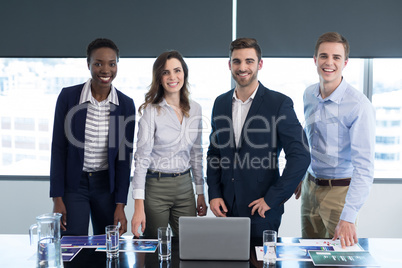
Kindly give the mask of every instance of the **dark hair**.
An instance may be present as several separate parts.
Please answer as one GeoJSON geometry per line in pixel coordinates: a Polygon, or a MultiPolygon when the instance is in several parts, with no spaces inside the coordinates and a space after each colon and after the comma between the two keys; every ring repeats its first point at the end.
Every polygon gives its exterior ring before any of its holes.
{"type": "Polygon", "coordinates": [[[174,50],[165,52],[158,56],[153,65],[152,83],[151,84],[148,91],[145,96],[145,102],[140,106],[138,111],[141,115],[143,109],[144,109],[150,104],[157,104],[161,102],[164,96],[164,89],[161,82],[162,78],[162,73],[164,70],[167,60],[174,58],[180,61],[183,69],[184,75],[184,82],[183,86],[180,90],[180,107],[182,111],[185,116],[189,116],[190,105],[189,100],[189,94],[188,71],[188,67],[184,60],[182,55],[177,51],[174,50]]]}
{"type": "Polygon", "coordinates": [[[230,47],[230,58],[231,58],[233,50],[238,49],[250,48],[254,48],[258,57],[258,59],[260,62],[262,55],[261,49],[256,39],[252,38],[239,38],[231,42],[230,47]]]}
{"type": "Polygon", "coordinates": [[[323,34],[318,38],[318,39],[315,46],[314,56],[317,57],[319,47],[322,43],[327,42],[339,43],[343,44],[345,52],[345,60],[347,60],[349,58],[350,48],[349,44],[346,38],[344,37],[340,34],[336,32],[328,32],[323,34]]]}
{"type": "Polygon", "coordinates": [[[119,59],[119,50],[115,43],[112,40],[104,38],[97,38],[88,45],[87,50],[87,63],[89,63],[92,52],[97,49],[105,47],[113,49],[115,51],[117,58],[117,62],[119,59]]]}

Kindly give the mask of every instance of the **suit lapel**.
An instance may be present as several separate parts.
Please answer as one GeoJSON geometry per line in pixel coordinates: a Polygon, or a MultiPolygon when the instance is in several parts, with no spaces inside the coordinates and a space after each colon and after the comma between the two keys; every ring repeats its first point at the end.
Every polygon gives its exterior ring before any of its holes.
{"type": "Polygon", "coordinates": [[[230,122],[230,126],[229,139],[231,141],[233,141],[233,146],[230,147],[234,149],[232,150],[237,150],[236,145],[234,134],[234,127],[232,115],[233,115],[233,108],[232,103],[233,105],[233,98],[234,90],[233,88],[230,92],[230,93],[223,106],[224,107],[229,107],[229,109],[226,109],[224,114],[223,115],[228,117],[229,118],[228,122],[230,122]]]}
{"type": "MultiPolygon", "coordinates": [[[[232,105],[233,99],[234,90],[233,88],[230,92],[229,96],[226,99],[224,104],[223,107],[227,107],[230,109],[225,109],[223,115],[229,117],[231,122],[232,122],[232,105]]],[[[231,128],[232,131],[233,129],[233,123],[232,123],[231,128]]]]}
{"type": "Polygon", "coordinates": [[[118,106],[112,103],[110,103],[110,117],[109,122],[108,155],[108,160],[114,159],[118,150],[118,147],[121,142],[121,141],[124,136],[124,131],[123,133],[119,133],[120,125],[125,123],[124,122],[124,118],[120,118],[121,110],[120,106],[118,106]],[[123,120],[123,122],[120,122],[120,120],[123,120]]]}
{"type": "Polygon", "coordinates": [[[73,128],[75,129],[75,134],[76,140],[82,145],[77,146],[78,151],[82,162],[83,164],[84,159],[84,155],[85,135],[85,130],[87,113],[88,103],[84,103],[77,106],[77,113],[73,116],[72,121],[73,128]]]}

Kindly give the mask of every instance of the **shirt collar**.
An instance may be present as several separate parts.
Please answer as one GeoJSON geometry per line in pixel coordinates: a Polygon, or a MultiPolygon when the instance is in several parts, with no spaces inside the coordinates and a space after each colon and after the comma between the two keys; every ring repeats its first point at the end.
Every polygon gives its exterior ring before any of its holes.
{"type": "Polygon", "coordinates": [[[162,99],[158,104],[160,106],[169,106],[169,105],[164,97],[162,99]]]}
{"type": "Polygon", "coordinates": [[[338,87],[331,93],[331,95],[324,99],[322,99],[322,97],[320,93],[320,84],[318,83],[316,88],[315,88],[313,92],[314,96],[318,98],[321,102],[327,101],[329,100],[338,104],[339,104],[342,99],[347,87],[347,84],[344,78],[342,76],[342,80],[338,87]]]}
{"type": "MultiPolygon", "coordinates": [[[[259,82],[257,86],[257,87],[249,98],[244,102],[241,103],[245,103],[253,100],[254,99],[259,86],[259,82]]],[[[233,97],[232,97],[234,101],[242,101],[237,97],[236,92],[236,90],[234,90],[233,95],[233,97]]]]}
{"type": "MultiPolygon", "coordinates": [[[[81,92],[79,104],[81,104],[87,102],[91,102],[92,99],[94,99],[91,92],[91,81],[92,79],[90,77],[84,85],[82,92],[81,92]]],[[[109,102],[114,104],[118,106],[120,104],[119,103],[116,90],[114,86],[112,84],[111,86],[111,90],[106,100],[106,102],[109,102]]]]}

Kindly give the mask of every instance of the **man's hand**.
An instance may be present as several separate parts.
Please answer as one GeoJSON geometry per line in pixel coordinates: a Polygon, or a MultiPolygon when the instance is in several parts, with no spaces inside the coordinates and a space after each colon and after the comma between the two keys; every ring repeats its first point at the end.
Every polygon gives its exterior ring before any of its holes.
{"type": "Polygon", "coordinates": [[[142,234],[145,230],[146,224],[146,218],[144,208],[144,200],[142,199],[135,199],[135,204],[134,213],[131,221],[132,233],[133,233],[135,237],[139,238],[140,236],[140,232],[139,234],[138,230],[141,225],[141,230],[142,234]]]}
{"type": "Polygon", "coordinates": [[[358,243],[358,240],[356,232],[355,224],[346,221],[340,220],[337,225],[335,229],[335,233],[333,239],[331,240],[335,240],[339,238],[341,243],[342,248],[346,248],[346,246],[352,246],[356,243],[358,243]]]}
{"type": "Polygon", "coordinates": [[[120,226],[119,233],[120,236],[126,232],[127,230],[127,221],[124,210],[125,204],[118,203],[120,204],[116,204],[116,206],[114,216],[114,225],[118,225],[119,221],[120,222],[120,226]]]}
{"type": "Polygon", "coordinates": [[[53,212],[56,213],[61,213],[62,215],[60,223],[60,226],[62,231],[66,231],[67,221],[66,223],[67,217],[66,213],[67,214],[65,205],[62,199],[62,197],[53,197],[53,212]]]}
{"type": "Polygon", "coordinates": [[[265,212],[269,210],[270,210],[270,208],[266,203],[263,197],[259,199],[255,200],[247,206],[249,207],[253,207],[251,213],[251,215],[254,215],[255,211],[258,211],[258,214],[263,218],[265,218],[265,212]]]}
{"type": "Polygon", "coordinates": [[[197,210],[198,216],[205,216],[207,214],[208,206],[206,204],[204,194],[199,194],[197,198],[197,210]]]}
{"type": "Polygon", "coordinates": [[[218,217],[226,217],[226,214],[228,211],[224,201],[222,198],[215,198],[210,201],[210,206],[211,210],[217,218],[218,217]]]}
{"type": "Polygon", "coordinates": [[[295,190],[294,195],[295,193],[295,199],[299,199],[300,195],[301,197],[302,185],[303,181],[301,181],[295,190]]]}

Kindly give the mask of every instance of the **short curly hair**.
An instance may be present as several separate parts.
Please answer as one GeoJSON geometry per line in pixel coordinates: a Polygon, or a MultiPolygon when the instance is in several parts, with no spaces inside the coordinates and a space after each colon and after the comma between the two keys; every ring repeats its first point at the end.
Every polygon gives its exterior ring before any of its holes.
{"type": "Polygon", "coordinates": [[[87,62],[89,63],[92,52],[97,49],[105,47],[113,49],[115,51],[117,58],[117,62],[119,59],[119,50],[115,43],[112,40],[104,38],[97,38],[88,45],[87,50],[87,62]]]}

